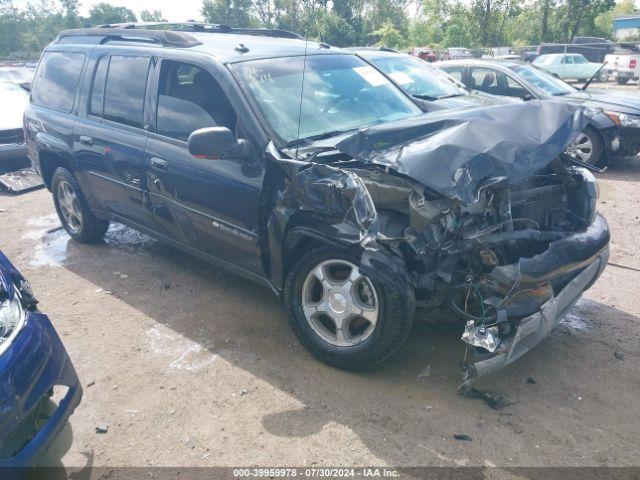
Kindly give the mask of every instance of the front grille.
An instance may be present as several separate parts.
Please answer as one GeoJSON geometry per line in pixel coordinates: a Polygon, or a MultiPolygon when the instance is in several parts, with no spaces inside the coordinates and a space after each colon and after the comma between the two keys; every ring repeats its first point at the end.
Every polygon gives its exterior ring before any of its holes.
{"type": "Polygon", "coordinates": [[[0,131],[0,144],[24,144],[24,134],[22,129],[12,129],[10,130],[4,130],[0,131]]]}
{"type": "Polygon", "coordinates": [[[566,226],[567,214],[567,198],[564,186],[560,185],[546,185],[512,192],[510,197],[511,205],[512,217],[516,218],[533,220],[538,226],[538,228],[543,230],[554,229],[566,226]]]}

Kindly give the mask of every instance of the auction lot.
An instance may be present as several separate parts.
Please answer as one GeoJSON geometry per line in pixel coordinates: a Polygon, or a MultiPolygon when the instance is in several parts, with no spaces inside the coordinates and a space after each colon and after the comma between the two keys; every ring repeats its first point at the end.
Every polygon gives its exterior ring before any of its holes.
{"type": "MultiPolygon", "coordinates": [[[[315,361],[294,338],[283,310],[270,291],[182,253],[123,226],[112,225],[103,244],[87,245],[71,242],[56,217],[50,192],[40,190],[18,196],[0,195],[0,226],[3,251],[30,281],[42,311],[48,314],[60,335],[79,374],[84,391],[83,401],[42,463],[69,467],[100,466],[366,466],[632,466],[639,460],[638,423],[640,416],[640,297],[636,291],[640,280],[640,158],[631,158],[612,166],[600,179],[600,210],[612,226],[612,264],[555,331],[537,348],[504,371],[479,383],[476,387],[503,395],[514,404],[496,410],[456,392],[460,381],[458,366],[464,355],[460,322],[417,323],[409,342],[400,354],[375,371],[357,374],[338,371],[315,361]],[[468,435],[472,441],[458,441],[453,435],[468,435]]],[[[636,83],[623,88],[637,93],[636,83]]],[[[610,83],[596,87],[622,88],[610,83]]]]}

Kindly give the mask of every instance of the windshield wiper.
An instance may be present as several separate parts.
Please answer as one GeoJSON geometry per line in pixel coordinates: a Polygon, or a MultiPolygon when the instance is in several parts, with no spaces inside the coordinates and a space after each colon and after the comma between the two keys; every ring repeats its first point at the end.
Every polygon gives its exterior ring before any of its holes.
{"type": "Polygon", "coordinates": [[[311,143],[314,141],[325,139],[336,136],[356,130],[354,127],[353,129],[339,130],[334,130],[315,135],[310,136],[290,141],[286,144],[286,148],[298,146],[305,144],[311,143]]]}
{"type": "Polygon", "coordinates": [[[439,97],[423,94],[413,94],[412,96],[414,97],[422,100],[433,101],[437,100],[439,97]]]}
{"type": "Polygon", "coordinates": [[[443,99],[456,97],[466,95],[463,93],[451,93],[453,94],[449,94],[438,96],[437,98],[438,100],[443,99]]]}

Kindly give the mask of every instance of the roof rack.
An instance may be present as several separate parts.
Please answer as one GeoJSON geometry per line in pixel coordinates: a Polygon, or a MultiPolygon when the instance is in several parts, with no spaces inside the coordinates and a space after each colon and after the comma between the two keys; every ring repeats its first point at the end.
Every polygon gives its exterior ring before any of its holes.
{"type": "Polygon", "coordinates": [[[101,27],[96,28],[77,29],[65,30],[59,33],[55,41],[57,43],[65,43],[64,39],[71,37],[102,37],[98,42],[102,44],[111,41],[140,42],[159,44],[163,46],[180,47],[190,47],[203,44],[188,34],[177,31],[165,30],[141,30],[134,33],[127,31],[120,27],[115,28],[109,27],[101,28],[101,27]]]}
{"type": "Polygon", "coordinates": [[[125,23],[101,25],[97,28],[109,28],[131,30],[141,30],[145,31],[156,30],[184,32],[228,33],[234,34],[260,36],[295,39],[303,39],[303,37],[296,33],[284,30],[274,29],[261,29],[232,27],[228,25],[198,22],[139,22],[137,23],[125,23]]]}

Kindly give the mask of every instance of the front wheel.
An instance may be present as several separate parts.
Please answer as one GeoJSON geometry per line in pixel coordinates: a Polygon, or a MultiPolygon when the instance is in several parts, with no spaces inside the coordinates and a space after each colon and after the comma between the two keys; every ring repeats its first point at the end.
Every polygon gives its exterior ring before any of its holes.
{"type": "Polygon", "coordinates": [[[109,226],[109,222],[98,218],[94,215],[82,193],[78,183],[74,176],[67,169],[60,167],[55,170],[52,179],[52,191],[56,210],[59,218],[64,228],[73,239],[83,243],[97,241],[103,238],[109,226]]]}
{"type": "Polygon", "coordinates": [[[415,302],[413,291],[403,291],[391,282],[365,275],[359,271],[359,259],[349,252],[331,247],[322,247],[305,254],[290,273],[286,281],[284,297],[290,323],[298,339],[310,352],[324,363],[346,370],[360,370],[379,364],[395,352],[404,344],[412,327],[415,302]]]}
{"type": "Polygon", "coordinates": [[[571,157],[582,162],[595,166],[602,163],[604,159],[604,147],[602,139],[596,130],[591,127],[586,127],[574,140],[567,148],[566,153],[571,157]]]}
{"type": "Polygon", "coordinates": [[[603,71],[601,71],[598,75],[598,81],[603,82],[607,82],[609,77],[607,72],[603,71]]]}

